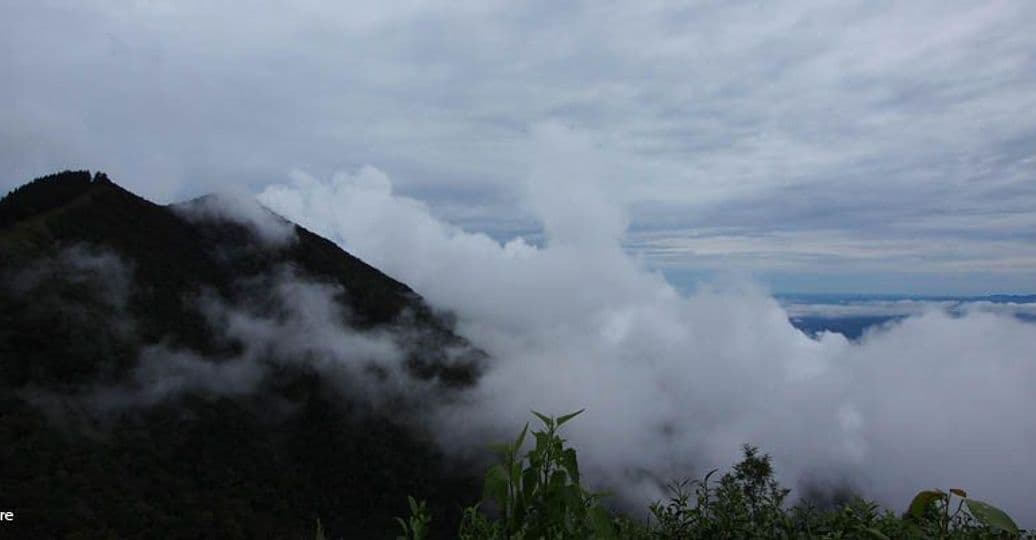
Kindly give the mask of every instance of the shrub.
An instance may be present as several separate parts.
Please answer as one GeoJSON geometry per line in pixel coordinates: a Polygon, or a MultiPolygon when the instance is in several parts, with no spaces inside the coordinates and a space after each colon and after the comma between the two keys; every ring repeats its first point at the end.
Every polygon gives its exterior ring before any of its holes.
{"type": "MultiPolygon", "coordinates": [[[[837,508],[820,512],[805,502],[789,507],[786,503],[790,490],[781,487],[776,480],[770,456],[747,444],[743,448],[743,459],[714,482],[715,469],[699,480],[675,482],[669,485],[670,498],[650,505],[650,519],[644,523],[625,516],[611,516],[600,503],[603,494],[590,492],[582,487],[576,453],[559,434],[559,429],[583,410],[556,418],[533,412],[543,424],[542,430],[532,432],[536,444],[522,456],[521,452],[528,434],[528,423],[515,440],[495,447],[501,461],[486,473],[482,502],[464,509],[457,537],[463,540],[550,540],[618,538],[636,540],[753,539],[947,539],[1036,538],[1034,532],[1021,530],[1006,513],[987,503],[968,498],[962,489],[922,491],[915,497],[907,512],[900,517],[874,503],[857,497],[837,508]],[[955,495],[958,503],[951,513],[955,495]]],[[[405,533],[396,540],[419,540],[425,538],[431,518],[424,505],[410,498],[410,520],[396,519],[405,533]]]]}

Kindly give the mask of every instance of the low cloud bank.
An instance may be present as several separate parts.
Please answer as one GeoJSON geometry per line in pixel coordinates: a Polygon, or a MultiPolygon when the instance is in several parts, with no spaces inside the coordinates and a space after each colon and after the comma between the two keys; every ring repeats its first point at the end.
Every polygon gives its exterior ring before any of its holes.
{"type": "Polygon", "coordinates": [[[1036,409],[1036,328],[989,310],[967,310],[956,317],[931,309],[853,343],[828,332],[813,339],[792,327],[782,305],[757,286],[735,280],[705,286],[686,297],[622,250],[621,241],[628,217],[598,181],[614,168],[582,135],[552,124],[535,129],[536,147],[524,202],[543,224],[547,243],[539,248],[519,238],[501,244],[482,234],[466,232],[436,218],[422,202],[395,194],[388,176],[371,166],[322,181],[299,172],[289,184],[270,186],[258,196],[264,205],[322,235],[413,287],[435,305],[458,313],[460,333],[493,356],[492,364],[466,403],[444,406],[431,414],[441,427],[444,446],[462,452],[520,428],[531,408],[550,413],[589,409],[568,431],[594,482],[638,503],[661,495],[660,482],[734,463],[742,443],[759,444],[771,455],[788,486],[851,484],[897,510],[919,489],[959,487],[1004,507],[1027,524],[1036,524],[1036,512],[1028,504],[1036,495],[1036,418],[1030,412],[1036,409]]]}
{"type": "Polygon", "coordinates": [[[987,300],[924,300],[905,299],[901,300],[875,300],[855,301],[835,304],[829,303],[806,303],[796,302],[783,304],[790,317],[850,318],[855,317],[897,317],[916,316],[935,311],[939,311],[953,315],[961,315],[969,313],[993,313],[1028,318],[1036,317],[1036,303],[1020,302],[995,302],[987,300]]]}

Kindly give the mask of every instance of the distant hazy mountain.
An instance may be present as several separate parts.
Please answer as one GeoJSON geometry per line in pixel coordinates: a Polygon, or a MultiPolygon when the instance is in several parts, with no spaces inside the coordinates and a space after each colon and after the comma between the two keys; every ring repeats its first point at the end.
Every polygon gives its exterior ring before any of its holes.
{"type": "Polygon", "coordinates": [[[407,493],[427,495],[438,516],[454,516],[461,502],[478,498],[475,481],[453,474],[409,413],[425,399],[448,399],[476,379],[486,356],[453,332],[449,315],[434,313],[414,291],[320,237],[273,214],[249,200],[215,195],[173,206],[158,206],[123,189],[102,175],[79,171],[41,177],[0,199],[0,509],[16,512],[15,536],[39,538],[77,534],[84,538],[304,538],[319,515],[332,536],[383,537],[394,527],[391,516],[405,514],[407,493]]]}

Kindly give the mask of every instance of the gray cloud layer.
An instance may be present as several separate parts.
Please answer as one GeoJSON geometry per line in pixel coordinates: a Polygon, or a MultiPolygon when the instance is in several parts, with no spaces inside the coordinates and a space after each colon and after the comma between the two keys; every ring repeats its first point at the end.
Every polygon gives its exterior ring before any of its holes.
{"type": "Polygon", "coordinates": [[[372,163],[392,176],[399,191],[427,200],[436,216],[504,240],[520,232],[535,240],[542,229],[522,202],[519,181],[531,172],[537,125],[550,120],[581,129],[614,165],[602,170],[604,189],[631,208],[630,248],[672,275],[740,268],[760,274],[780,288],[974,293],[1033,289],[1036,132],[1027,112],[1036,109],[1036,5],[1023,0],[988,3],[925,1],[905,3],[788,1],[758,4],[707,2],[684,7],[662,2],[601,3],[406,2],[384,7],[316,2],[250,5],[190,1],[131,3],[93,1],[6,3],[0,8],[4,84],[0,90],[0,180],[6,187],[61,167],[103,167],[132,188],[163,201],[201,194],[228,183],[254,188],[281,180],[286,171],[300,167],[320,177],[372,163]]]}

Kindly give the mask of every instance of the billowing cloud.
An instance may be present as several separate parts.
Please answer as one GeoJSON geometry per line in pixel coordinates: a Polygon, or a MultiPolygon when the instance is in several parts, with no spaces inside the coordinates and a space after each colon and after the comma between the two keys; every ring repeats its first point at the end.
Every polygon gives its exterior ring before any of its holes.
{"type": "Polygon", "coordinates": [[[1029,352],[1036,346],[1036,330],[1013,317],[977,310],[954,316],[932,309],[853,343],[834,333],[812,339],[790,325],[787,311],[763,290],[736,277],[683,295],[621,248],[625,214],[596,178],[599,152],[583,133],[555,126],[537,129],[533,172],[522,189],[528,210],[542,221],[546,237],[541,247],[516,238],[503,244],[436,219],[424,203],[395,193],[387,174],[370,167],[322,181],[299,172],[290,183],[267,187],[258,198],[270,208],[334,239],[353,252],[413,286],[434,304],[457,311],[461,332],[492,355],[494,361],[467,402],[437,410],[447,447],[463,449],[519,427],[531,408],[557,414],[586,407],[588,411],[569,431],[597,485],[617,488],[622,497],[638,501],[660,496],[658,482],[731,464],[744,442],[764,445],[787,483],[848,482],[896,509],[902,508],[917,489],[962,486],[1031,522],[1036,517],[1028,506],[1036,481],[1030,462],[1036,447],[1036,422],[1029,413],[1036,405],[1036,367],[1029,352]]]}

